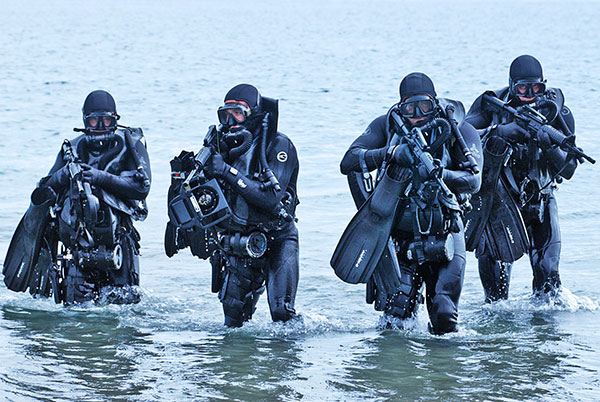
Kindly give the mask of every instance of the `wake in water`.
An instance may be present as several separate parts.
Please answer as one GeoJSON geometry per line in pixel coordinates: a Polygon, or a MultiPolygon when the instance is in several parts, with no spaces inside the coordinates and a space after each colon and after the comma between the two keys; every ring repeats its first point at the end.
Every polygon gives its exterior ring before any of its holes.
{"type": "Polygon", "coordinates": [[[600,301],[586,296],[576,296],[563,286],[556,294],[550,295],[546,294],[540,295],[522,295],[499,301],[486,305],[484,309],[490,311],[525,311],[529,312],[534,311],[564,311],[568,312],[587,311],[595,311],[600,310],[600,301]]]}
{"type": "MultiPolygon", "coordinates": [[[[241,328],[227,328],[223,326],[221,314],[208,305],[213,300],[191,299],[181,299],[177,297],[160,297],[138,286],[135,291],[141,298],[141,303],[132,305],[120,305],[110,304],[108,300],[114,296],[114,290],[108,291],[96,302],[89,302],[68,307],[57,305],[50,299],[33,299],[5,293],[3,299],[3,305],[19,311],[35,311],[68,316],[74,314],[118,314],[121,321],[121,325],[159,329],[165,331],[207,331],[214,334],[236,333],[251,336],[281,338],[293,338],[340,333],[361,333],[373,331],[390,331],[408,334],[415,336],[438,337],[431,334],[428,327],[429,319],[425,305],[420,305],[415,316],[406,320],[381,315],[378,320],[373,320],[374,316],[365,314],[354,315],[353,319],[323,314],[319,311],[304,310],[296,319],[285,322],[272,322],[267,311],[257,311],[254,318],[241,328]]],[[[555,297],[538,297],[530,295],[522,295],[494,303],[482,305],[481,309],[466,310],[461,314],[457,332],[445,335],[443,337],[469,337],[477,334],[483,323],[498,315],[544,312],[561,311],[573,313],[583,311],[600,311],[600,302],[587,296],[576,296],[564,287],[555,297]]]]}
{"type": "Polygon", "coordinates": [[[391,331],[408,335],[421,337],[422,336],[434,338],[450,338],[470,336],[476,334],[476,331],[459,324],[456,332],[452,332],[441,335],[436,335],[432,334],[430,329],[428,312],[424,304],[420,304],[415,315],[407,319],[401,319],[383,314],[380,318],[376,328],[381,331],[391,331]]]}

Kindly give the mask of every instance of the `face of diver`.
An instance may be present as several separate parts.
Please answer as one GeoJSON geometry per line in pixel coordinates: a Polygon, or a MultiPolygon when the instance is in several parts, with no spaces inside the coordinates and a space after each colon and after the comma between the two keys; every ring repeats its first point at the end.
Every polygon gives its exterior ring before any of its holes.
{"type": "Polygon", "coordinates": [[[535,99],[535,97],[541,95],[545,92],[546,86],[542,79],[538,78],[533,80],[519,80],[513,84],[513,92],[519,101],[523,103],[529,103],[535,99]]]}
{"type": "Polygon", "coordinates": [[[400,104],[400,114],[413,126],[420,126],[430,120],[434,113],[435,107],[435,100],[428,94],[419,94],[410,96],[403,99],[400,104]]]}
{"type": "Polygon", "coordinates": [[[107,112],[102,111],[98,112],[92,112],[85,116],[84,120],[86,132],[86,142],[94,148],[100,148],[108,144],[111,139],[114,135],[114,132],[117,128],[117,122],[118,116],[112,112],[106,111],[107,112]]]}
{"type": "Polygon", "coordinates": [[[230,129],[234,129],[241,128],[251,113],[251,110],[246,102],[242,101],[234,100],[227,100],[225,105],[220,107],[217,112],[220,123],[227,127],[230,129]]]}

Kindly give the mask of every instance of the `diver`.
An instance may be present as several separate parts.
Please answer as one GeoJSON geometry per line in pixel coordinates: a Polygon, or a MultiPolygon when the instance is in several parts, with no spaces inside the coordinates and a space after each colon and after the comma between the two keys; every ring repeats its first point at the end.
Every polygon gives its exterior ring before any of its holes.
{"type": "Polygon", "coordinates": [[[530,55],[521,55],[511,63],[509,73],[509,86],[495,91],[487,91],[475,100],[465,119],[481,132],[485,162],[481,190],[473,196],[473,210],[465,219],[467,248],[470,252],[475,250],[486,301],[491,302],[508,298],[512,264],[524,254],[528,253],[533,273],[533,293],[538,296],[544,295],[555,296],[560,289],[561,283],[558,271],[561,243],[557,204],[554,194],[557,184],[572,177],[578,164],[580,149],[574,147],[574,117],[565,103],[561,89],[547,87],[540,62],[530,55]],[[517,121],[515,111],[528,114],[541,122],[537,130],[525,129],[526,120],[517,121]],[[556,139],[566,138],[563,144],[570,142],[573,152],[561,148],[556,139]]]}
{"type": "Polygon", "coordinates": [[[27,290],[34,296],[53,296],[55,301],[67,305],[100,299],[113,303],[137,303],[140,299],[139,292],[131,286],[139,285],[139,234],[133,225],[133,220],[143,220],[147,217],[146,198],[150,189],[151,174],[145,139],[141,129],[117,125],[118,115],[113,97],[107,91],[95,90],[87,96],[82,107],[84,128],[73,129],[83,133],[71,141],[65,140],[55,162],[48,175],[40,180],[31,197],[31,204],[15,231],[4,264],[4,282],[10,290],[23,292],[27,290]]]}
{"type": "Polygon", "coordinates": [[[430,321],[429,330],[436,335],[455,331],[458,317],[458,305],[464,277],[466,255],[461,214],[469,194],[476,192],[480,187],[481,145],[478,133],[469,123],[460,122],[464,116],[464,108],[461,102],[437,97],[433,83],[429,77],[421,73],[410,73],[400,83],[400,101],[391,108],[387,114],[376,118],[352,144],[341,162],[341,172],[347,175],[355,202],[359,210],[346,229],[332,258],[331,264],[338,276],[348,283],[367,283],[367,303],[375,303],[375,309],[383,312],[388,325],[412,317],[423,298],[421,294],[424,283],[426,288],[426,303],[430,321]],[[379,169],[374,184],[370,172],[379,169]]]}
{"type": "Polygon", "coordinates": [[[172,182],[169,192],[169,216],[165,236],[165,252],[170,257],[180,249],[189,247],[192,253],[202,259],[210,259],[212,270],[212,291],[218,294],[225,316],[224,324],[229,327],[239,327],[252,318],[260,295],[266,290],[272,320],[284,322],[296,317],[294,306],[299,276],[299,248],[295,212],[298,201],[296,187],[299,165],[296,150],[291,140],[277,130],[278,116],[278,101],[261,95],[253,85],[241,84],[232,88],[225,96],[224,103],[217,111],[220,126],[210,126],[202,149],[196,154],[184,151],[172,161],[172,182]]]}

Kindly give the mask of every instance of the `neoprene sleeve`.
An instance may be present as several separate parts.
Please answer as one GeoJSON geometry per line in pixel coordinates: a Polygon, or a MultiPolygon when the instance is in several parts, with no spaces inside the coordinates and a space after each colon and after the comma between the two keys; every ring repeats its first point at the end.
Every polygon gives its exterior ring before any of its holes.
{"type": "Polygon", "coordinates": [[[361,136],[355,139],[343,158],[340,165],[341,173],[346,175],[353,171],[358,172],[362,171],[360,164],[360,153],[364,151],[364,157],[368,170],[371,171],[381,167],[386,155],[387,149],[387,140],[385,124],[385,114],[373,120],[361,136]]]}
{"type": "Polygon", "coordinates": [[[150,187],[144,187],[142,183],[133,176],[136,172],[123,172],[120,176],[101,171],[102,174],[99,176],[98,185],[110,192],[121,198],[130,199],[142,200],[146,198],[149,192],[150,187]]]}

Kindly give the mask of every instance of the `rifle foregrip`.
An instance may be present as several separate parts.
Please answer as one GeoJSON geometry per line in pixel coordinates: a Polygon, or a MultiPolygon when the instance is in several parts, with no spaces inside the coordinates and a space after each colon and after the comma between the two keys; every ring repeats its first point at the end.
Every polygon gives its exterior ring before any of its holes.
{"type": "Polygon", "coordinates": [[[542,129],[549,137],[552,143],[561,146],[567,137],[564,135],[559,131],[553,127],[547,125],[542,127],[542,129]]]}
{"type": "Polygon", "coordinates": [[[424,165],[428,173],[430,173],[434,171],[434,170],[438,168],[435,163],[432,156],[427,152],[421,151],[417,154],[419,161],[424,165]]]}
{"type": "Polygon", "coordinates": [[[542,127],[542,130],[547,133],[552,143],[558,145],[559,147],[563,147],[567,148],[570,152],[574,153],[577,157],[586,159],[592,164],[596,163],[596,160],[587,155],[573,144],[569,140],[570,137],[565,136],[563,133],[553,127],[547,125],[542,127]]]}

